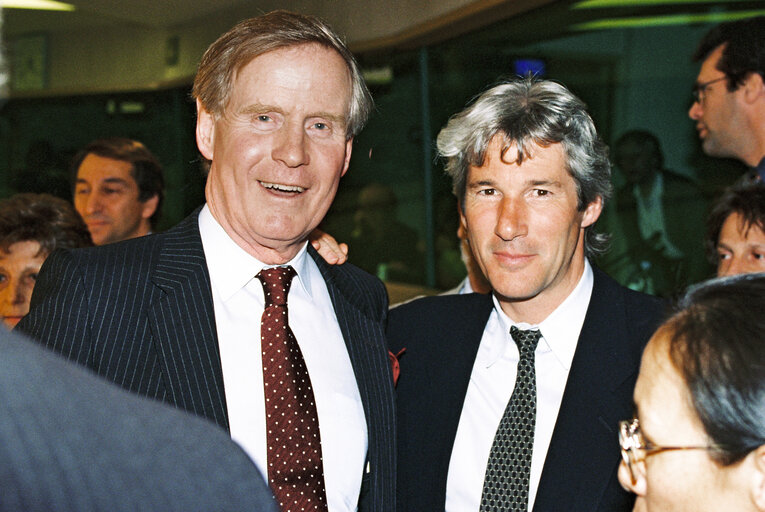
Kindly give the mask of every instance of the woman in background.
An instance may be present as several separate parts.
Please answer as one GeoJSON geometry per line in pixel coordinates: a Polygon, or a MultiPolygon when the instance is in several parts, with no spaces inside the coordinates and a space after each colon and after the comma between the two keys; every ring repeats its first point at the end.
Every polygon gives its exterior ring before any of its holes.
{"type": "Polygon", "coordinates": [[[91,246],[92,242],[88,229],[71,204],[64,200],[47,194],[18,194],[0,201],[0,318],[7,328],[12,329],[29,310],[30,301],[37,274],[43,262],[51,252],[58,248],[73,248],[91,246]]]}

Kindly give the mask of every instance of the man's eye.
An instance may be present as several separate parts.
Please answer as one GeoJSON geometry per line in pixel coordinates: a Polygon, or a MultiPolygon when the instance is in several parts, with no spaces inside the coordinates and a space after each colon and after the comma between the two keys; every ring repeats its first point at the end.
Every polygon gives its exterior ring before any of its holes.
{"type": "Polygon", "coordinates": [[[479,196],[480,195],[484,195],[489,196],[495,195],[496,191],[497,190],[490,188],[486,188],[488,189],[483,189],[478,191],[479,196]]]}
{"type": "Polygon", "coordinates": [[[765,258],[765,254],[756,252],[753,254],[754,259],[759,260],[763,259],[765,258]]]}
{"type": "Polygon", "coordinates": [[[731,254],[724,252],[718,252],[717,256],[718,258],[718,260],[725,260],[730,259],[731,254]]]}
{"type": "Polygon", "coordinates": [[[324,130],[329,129],[329,126],[325,123],[319,122],[314,124],[314,127],[319,130],[324,130]]]}
{"type": "Polygon", "coordinates": [[[258,121],[263,122],[267,122],[271,121],[271,120],[270,116],[266,115],[258,115],[257,118],[258,121]]]}
{"type": "Polygon", "coordinates": [[[550,191],[545,189],[535,189],[535,195],[541,197],[542,197],[546,196],[550,194],[550,191]]]}

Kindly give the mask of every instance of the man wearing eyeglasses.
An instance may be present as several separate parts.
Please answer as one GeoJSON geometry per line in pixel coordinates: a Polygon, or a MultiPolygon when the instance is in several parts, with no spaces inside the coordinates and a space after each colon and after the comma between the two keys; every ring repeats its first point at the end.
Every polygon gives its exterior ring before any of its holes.
{"type": "Polygon", "coordinates": [[[704,152],[711,156],[738,159],[753,169],[747,179],[765,180],[765,16],[717,25],[701,41],[693,59],[702,63],[693,91],[694,101],[689,111],[689,117],[695,121],[704,152]]]}

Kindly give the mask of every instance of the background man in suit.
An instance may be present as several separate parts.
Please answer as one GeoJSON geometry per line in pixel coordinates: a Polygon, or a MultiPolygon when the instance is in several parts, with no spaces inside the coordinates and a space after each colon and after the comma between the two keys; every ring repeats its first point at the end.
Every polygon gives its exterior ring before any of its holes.
{"type": "MultiPolygon", "coordinates": [[[[329,209],[342,175],[347,171],[354,136],[360,131],[371,108],[371,99],[354,58],[339,38],[318,18],[279,11],[240,22],[212,44],[201,60],[193,89],[198,108],[197,141],[201,153],[212,162],[206,188],[207,205],[167,232],[91,250],[53,254],[41,271],[30,312],[19,327],[51,347],[129,389],[164,400],[215,421],[230,432],[274,484],[269,469],[277,457],[277,446],[270,436],[282,433],[267,426],[272,402],[263,392],[274,374],[285,383],[272,383],[269,392],[285,392],[287,400],[300,401],[305,393],[297,390],[307,382],[315,399],[297,404],[316,408],[311,422],[318,419],[320,443],[313,442],[311,450],[320,447],[323,470],[279,453],[288,471],[316,483],[311,509],[337,511],[368,510],[388,512],[394,508],[394,396],[384,336],[387,301],[382,282],[350,265],[328,266],[307,243],[308,235],[329,209]],[[270,357],[264,357],[270,330],[260,328],[282,295],[288,294],[290,334],[281,327],[282,339],[299,341],[280,353],[296,357],[274,368],[270,357]],[[296,274],[288,291],[266,296],[260,280],[289,270],[266,270],[288,264],[296,274]],[[281,371],[304,373],[281,378],[281,371]]],[[[301,431],[292,436],[297,441],[317,435],[301,431]]]]}
{"type": "Polygon", "coordinates": [[[388,327],[389,343],[393,354],[405,347],[397,390],[399,423],[399,510],[483,511],[488,510],[630,510],[632,501],[616,481],[619,454],[613,447],[619,416],[631,413],[631,395],[641,351],[659,318],[660,303],[656,299],[625,289],[589,264],[588,258],[603,248],[604,237],[592,230],[611,189],[607,151],[582,103],[563,86],[554,82],[525,79],[497,85],[449,121],[438,137],[438,147],[453,181],[471,248],[494,293],[487,295],[459,295],[424,298],[391,310],[388,327]],[[520,355],[513,336],[515,329],[541,332],[537,347],[520,355]],[[506,434],[523,430],[518,425],[498,435],[506,416],[524,422],[528,435],[503,440],[506,434]],[[505,473],[493,462],[512,453],[520,459],[504,463],[514,474],[505,473]],[[516,407],[510,397],[518,393],[521,385],[525,402],[516,407]],[[514,488],[520,488],[515,505],[505,502],[514,488]]]}
{"type": "Polygon", "coordinates": [[[710,156],[736,158],[753,169],[752,178],[765,181],[765,16],[720,24],[704,36],[694,56],[694,60],[702,62],[694,89],[694,102],[689,111],[689,117],[695,121],[704,152],[710,156]]]}
{"type": "Polygon", "coordinates": [[[272,512],[277,510],[269,489],[247,455],[219,429],[205,421],[156,402],[130,394],[16,334],[0,329],[0,458],[0,512],[57,512],[134,511],[138,510],[173,511],[251,511],[272,512]]]}
{"type": "Polygon", "coordinates": [[[72,164],[74,183],[74,206],[88,226],[95,245],[101,245],[146,235],[154,229],[160,216],[164,193],[164,180],[161,165],[153,154],[140,142],[124,138],[98,139],[90,143],[75,156],[72,164]]]}

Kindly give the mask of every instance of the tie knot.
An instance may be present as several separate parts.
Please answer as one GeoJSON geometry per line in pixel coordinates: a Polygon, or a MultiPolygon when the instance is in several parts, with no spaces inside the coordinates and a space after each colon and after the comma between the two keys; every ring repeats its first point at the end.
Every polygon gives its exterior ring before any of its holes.
{"type": "Polygon", "coordinates": [[[515,326],[511,326],[510,333],[518,348],[521,356],[533,354],[536,349],[538,342],[541,337],[541,331],[537,329],[531,330],[520,330],[515,326]]]}
{"type": "Polygon", "coordinates": [[[287,297],[293,277],[296,275],[296,271],[290,266],[279,266],[281,267],[266,268],[262,269],[256,276],[261,282],[263,286],[266,307],[273,305],[287,305],[287,297]]]}

